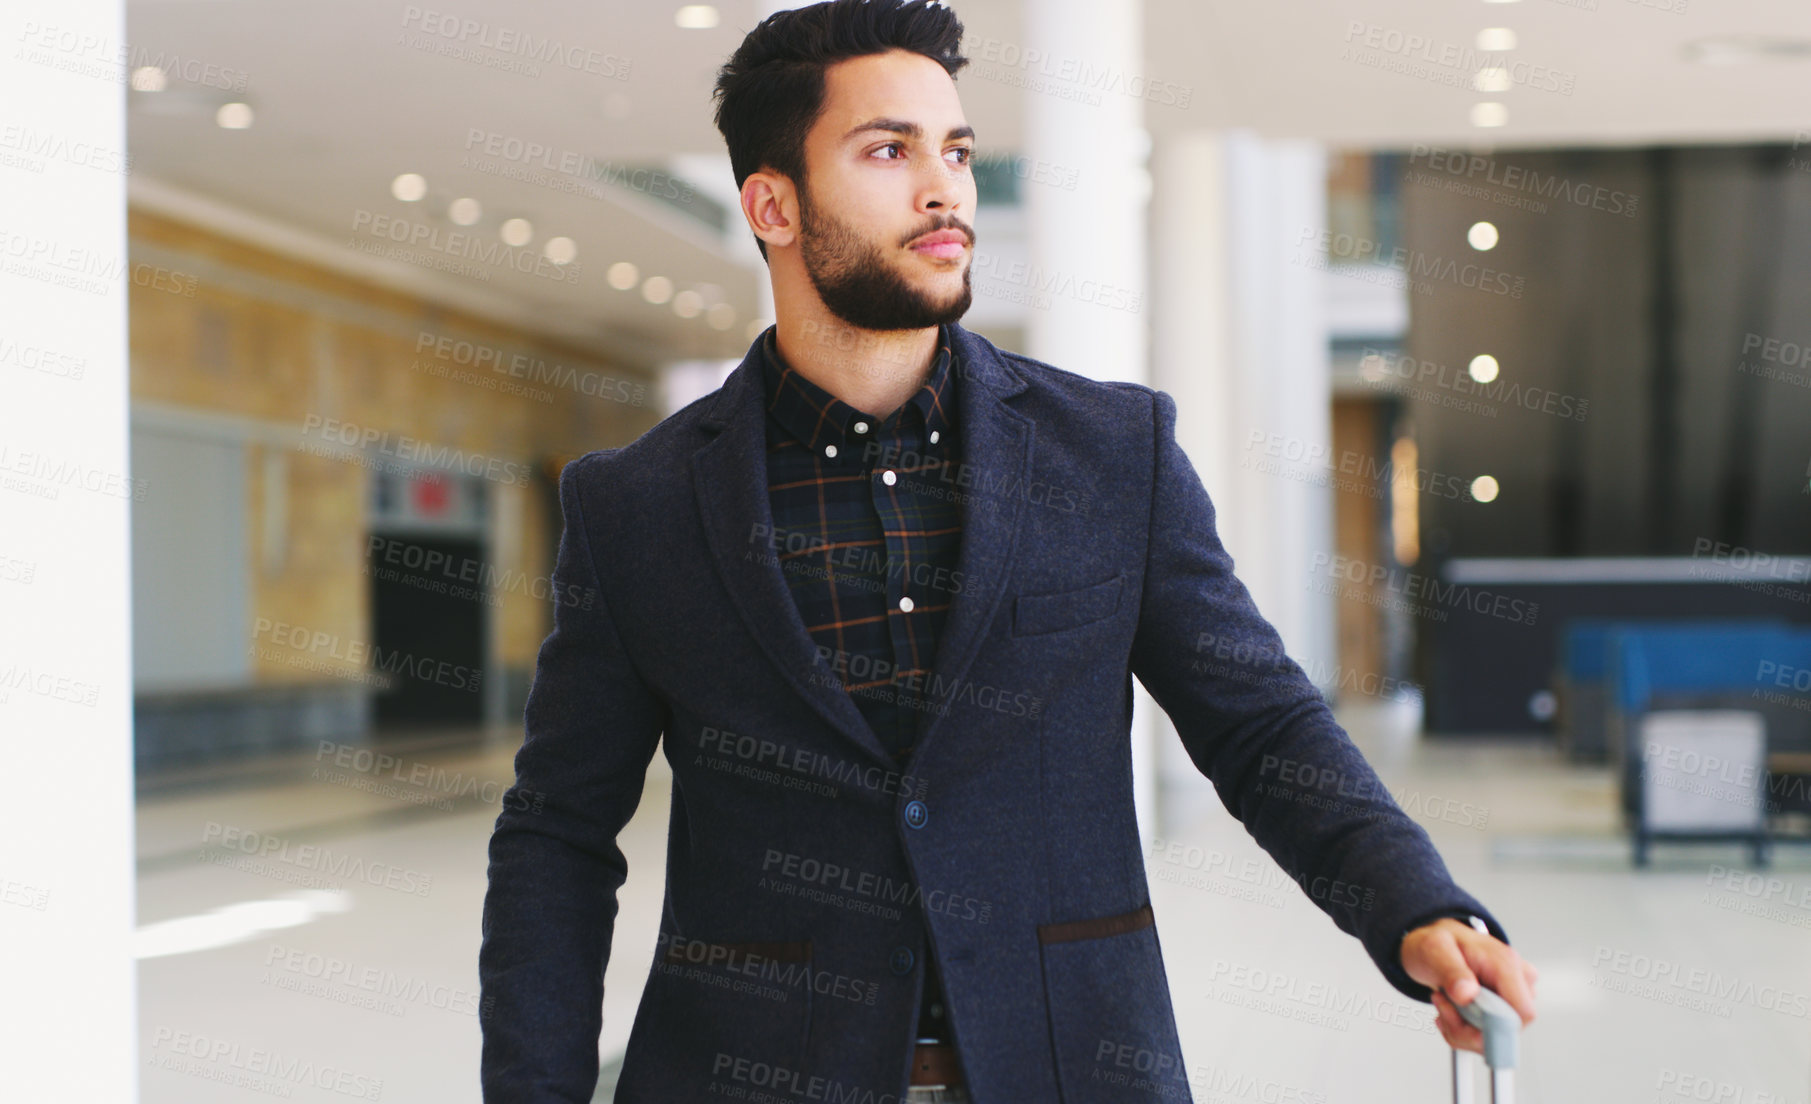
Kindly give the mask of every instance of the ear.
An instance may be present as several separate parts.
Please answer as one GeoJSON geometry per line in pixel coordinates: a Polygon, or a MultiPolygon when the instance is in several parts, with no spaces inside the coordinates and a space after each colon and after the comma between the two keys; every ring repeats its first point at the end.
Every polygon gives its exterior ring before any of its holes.
{"type": "Polygon", "coordinates": [[[796,192],[790,178],[763,170],[751,174],[745,179],[740,192],[740,202],[743,214],[752,232],[770,247],[788,247],[796,241],[800,229],[796,192]]]}

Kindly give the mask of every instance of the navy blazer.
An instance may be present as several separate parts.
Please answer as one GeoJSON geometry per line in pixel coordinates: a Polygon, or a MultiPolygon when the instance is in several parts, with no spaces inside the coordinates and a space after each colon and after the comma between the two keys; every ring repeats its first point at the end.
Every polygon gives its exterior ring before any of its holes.
{"type": "Polygon", "coordinates": [[[1013,353],[952,325],[963,372],[956,402],[966,461],[951,486],[965,520],[953,601],[928,688],[942,704],[927,714],[909,768],[898,769],[806,632],[779,569],[766,488],[758,343],[719,389],[678,411],[625,447],[590,452],[563,469],[555,592],[588,598],[557,605],[525,709],[526,737],[491,840],[480,957],[483,1095],[486,1102],[590,1101],[596,1083],[602,987],[626,865],[615,838],[638,806],[650,757],[663,745],[673,773],[663,908],[655,958],[632,1026],[615,1099],[636,1104],[683,1104],[732,1096],[882,1102],[903,1101],[927,940],[942,966],[951,1027],[977,1103],[1139,1101],[1152,1091],[1099,1056],[1127,1045],[1181,1055],[1134,811],[1129,734],[1135,675],[1173,721],[1189,756],[1256,840],[1406,996],[1428,999],[1396,957],[1405,930],[1440,915],[1474,913],[1505,941],[1497,920],[1453,882],[1424,830],[1395,804],[1234,575],[1206,491],[1174,437],[1175,400],[1141,384],[1096,381],[1013,353]]]}

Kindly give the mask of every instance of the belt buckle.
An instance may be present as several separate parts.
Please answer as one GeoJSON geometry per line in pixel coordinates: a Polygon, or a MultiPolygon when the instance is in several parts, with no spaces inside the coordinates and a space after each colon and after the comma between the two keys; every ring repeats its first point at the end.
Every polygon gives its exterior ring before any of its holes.
{"type": "Polygon", "coordinates": [[[914,1043],[914,1050],[910,1086],[916,1088],[945,1089],[959,1087],[964,1084],[956,1051],[953,1045],[941,1042],[914,1043]]]}

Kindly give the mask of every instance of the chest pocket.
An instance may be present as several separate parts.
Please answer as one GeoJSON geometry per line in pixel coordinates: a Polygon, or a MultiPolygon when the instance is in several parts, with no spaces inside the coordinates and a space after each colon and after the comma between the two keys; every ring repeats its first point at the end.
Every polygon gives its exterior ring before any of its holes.
{"type": "Polygon", "coordinates": [[[1015,599],[1012,634],[1016,637],[1044,634],[1076,628],[1107,618],[1118,610],[1124,586],[1125,573],[1121,573],[1109,579],[1069,590],[1044,594],[1020,595],[1015,599]]]}

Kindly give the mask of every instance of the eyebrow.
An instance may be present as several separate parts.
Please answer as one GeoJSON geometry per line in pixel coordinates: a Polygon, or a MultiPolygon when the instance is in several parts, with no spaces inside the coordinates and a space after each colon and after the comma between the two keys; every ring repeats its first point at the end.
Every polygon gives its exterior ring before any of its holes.
{"type": "MultiPolygon", "coordinates": [[[[915,140],[922,139],[924,131],[917,123],[906,120],[881,117],[873,119],[858,125],[847,132],[844,137],[845,141],[863,132],[877,130],[898,134],[915,140]]],[[[946,141],[962,138],[975,138],[974,127],[965,124],[951,129],[946,137],[946,141]]]]}

